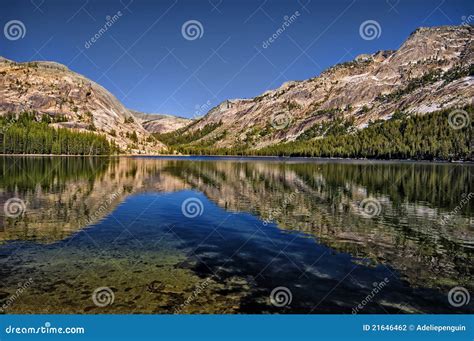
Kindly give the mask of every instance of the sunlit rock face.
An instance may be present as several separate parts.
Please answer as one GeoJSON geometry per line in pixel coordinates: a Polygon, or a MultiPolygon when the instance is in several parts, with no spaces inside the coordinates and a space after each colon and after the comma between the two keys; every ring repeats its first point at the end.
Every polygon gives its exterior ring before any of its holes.
{"type": "Polygon", "coordinates": [[[397,109],[409,113],[423,114],[442,109],[456,107],[470,104],[474,95],[474,77],[468,73],[474,61],[473,42],[474,28],[470,26],[445,26],[430,28],[421,28],[412,33],[398,50],[383,51],[358,56],[354,61],[339,64],[326,70],[318,76],[308,80],[287,82],[277,89],[268,91],[254,98],[228,100],[217,106],[195,124],[189,126],[189,131],[195,131],[211,124],[222,123],[219,127],[200,140],[192,142],[197,145],[205,143],[218,147],[240,146],[244,144],[257,148],[278,142],[295,140],[302,133],[316,124],[338,118],[352,121],[354,129],[366,127],[370,121],[389,118],[397,109]],[[464,70],[463,76],[451,77],[457,70],[464,70]]]}
{"type": "Polygon", "coordinates": [[[148,114],[130,110],[131,112],[148,132],[153,133],[158,133],[160,134],[172,132],[179,129],[184,127],[191,123],[194,120],[170,115],[160,114],[148,114]]]}
{"type": "Polygon", "coordinates": [[[55,123],[54,126],[63,127],[83,131],[91,131],[105,135],[109,140],[113,141],[124,151],[131,153],[155,153],[164,150],[164,145],[157,141],[150,139],[150,135],[134,117],[130,111],[123,106],[121,102],[103,87],[83,76],[70,70],[64,65],[52,62],[36,62],[18,63],[2,58],[0,62],[0,115],[11,112],[18,113],[25,111],[34,111],[40,115],[61,116],[65,122],[55,123]],[[132,140],[129,135],[135,132],[139,141],[132,140]]]}

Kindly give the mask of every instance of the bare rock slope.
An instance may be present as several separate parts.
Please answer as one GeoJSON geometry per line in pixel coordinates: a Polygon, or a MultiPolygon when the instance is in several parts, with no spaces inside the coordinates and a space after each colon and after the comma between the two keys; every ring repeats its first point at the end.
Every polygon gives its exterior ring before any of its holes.
{"type": "Polygon", "coordinates": [[[426,113],[447,108],[452,108],[471,103],[474,96],[473,58],[474,54],[473,45],[474,27],[466,25],[425,28],[420,28],[411,34],[397,51],[382,51],[372,54],[361,55],[354,60],[331,67],[318,76],[308,80],[287,82],[277,89],[268,91],[255,98],[230,100],[224,102],[211,110],[202,118],[181,131],[181,133],[192,133],[207,126],[214,127],[211,132],[198,140],[193,141],[191,145],[202,145],[218,147],[245,146],[257,148],[275,143],[294,140],[307,130],[337,119],[351,122],[353,129],[365,128],[370,121],[389,118],[397,109],[409,113],[426,113]]]}
{"type": "Polygon", "coordinates": [[[148,132],[153,133],[168,133],[182,128],[190,124],[193,120],[191,119],[169,115],[161,114],[148,114],[130,110],[133,115],[139,120],[142,125],[148,132]]]}
{"type": "Polygon", "coordinates": [[[52,62],[36,62],[18,63],[0,57],[0,115],[10,112],[34,111],[41,115],[46,114],[63,118],[64,122],[55,123],[56,126],[85,131],[92,131],[98,134],[104,134],[108,140],[113,141],[126,153],[155,153],[164,150],[165,146],[160,142],[151,137],[149,133],[137,120],[109,91],[85,77],[70,70],[66,66],[52,62]]]}

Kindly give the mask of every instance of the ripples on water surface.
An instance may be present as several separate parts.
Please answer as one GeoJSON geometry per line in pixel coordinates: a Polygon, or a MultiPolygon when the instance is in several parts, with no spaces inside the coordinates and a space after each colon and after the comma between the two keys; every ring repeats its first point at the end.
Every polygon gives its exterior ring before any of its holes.
{"type": "Polygon", "coordinates": [[[456,308],[448,303],[448,292],[459,285],[474,294],[473,272],[474,232],[472,221],[474,208],[473,165],[458,164],[398,163],[289,160],[125,158],[39,158],[2,157],[0,161],[0,203],[16,196],[27,204],[25,213],[17,217],[2,216],[0,228],[0,305],[6,313],[375,313],[474,313],[473,302],[456,308]],[[93,304],[92,294],[99,287],[108,287],[113,292],[114,302],[104,307],[93,304]],[[283,294],[271,301],[271,293],[276,287],[283,294]]]}

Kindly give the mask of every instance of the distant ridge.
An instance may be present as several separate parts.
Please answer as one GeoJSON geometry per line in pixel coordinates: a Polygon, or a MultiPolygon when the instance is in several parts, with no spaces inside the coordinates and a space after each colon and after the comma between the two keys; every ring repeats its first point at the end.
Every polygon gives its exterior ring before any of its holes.
{"type": "Polygon", "coordinates": [[[474,58],[474,28],[468,25],[419,28],[413,32],[398,50],[379,51],[373,54],[365,54],[358,56],[355,60],[330,67],[319,76],[307,80],[286,82],[279,88],[267,91],[255,98],[226,100],[212,109],[203,117],[179,132],[182,137],[193,134],[199,138],[189,140],[188,145],[198,147],[202,145],[213,148],[249,148],[258,149],[278,143],[297,140],[302,134],[312,131],[313,140],[324,136],[324,129],[319,133],[317,128],[344,122],[348,131],[363,128],[373,121],[390,118],[396,111],[421,114],[449,108],[458,108],[472,103],[474,96],[473,62],[474,58]]]}

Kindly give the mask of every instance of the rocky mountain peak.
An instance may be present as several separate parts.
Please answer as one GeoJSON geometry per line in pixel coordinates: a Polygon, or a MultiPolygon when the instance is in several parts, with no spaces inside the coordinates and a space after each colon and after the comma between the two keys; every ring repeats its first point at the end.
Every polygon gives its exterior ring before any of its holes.
{"type": "Polygon", "coordinates": [[[111,93],[101,86],[85,77],[56,62],[46,62],[42,61],[34,62],[17,63],[3,58],[0,64],[0,115],[10,112],[17,113],[26,111],[58,118],[54,126],[104,134],[110,141],[114,141],[122,150],[131,153],[153,153],[164,149],[164,145],[154,139],[150,135],[125,107],[111,93]]]}
{"type": "Polygon", "coordinates": [[[389,117],[398,110],[414,113],[424,113],[469,104],[474,95],[472,68],[473,60],[473,41],[474,29],[470,26],[444,26],[429,28],[420,28],[411,34],[398,50],[379,51],[372,54],[362,54],[353,60],[330,67],[318,76],[304,81],[287,82],[277,89],[267,91],[253,99],[225,101],[211,110],[201,119],[189,127],[190,134],[211,124],[221,123],[219,127],[193,143],[197,145],[203,143],[217,147],[229,147],[240,145],[257,148],[275,143],[294,140],[305,131],[326,122],[332,122],[336,119],[348,122],[355,129],[365,127],[371,121],[389,117]]]}

